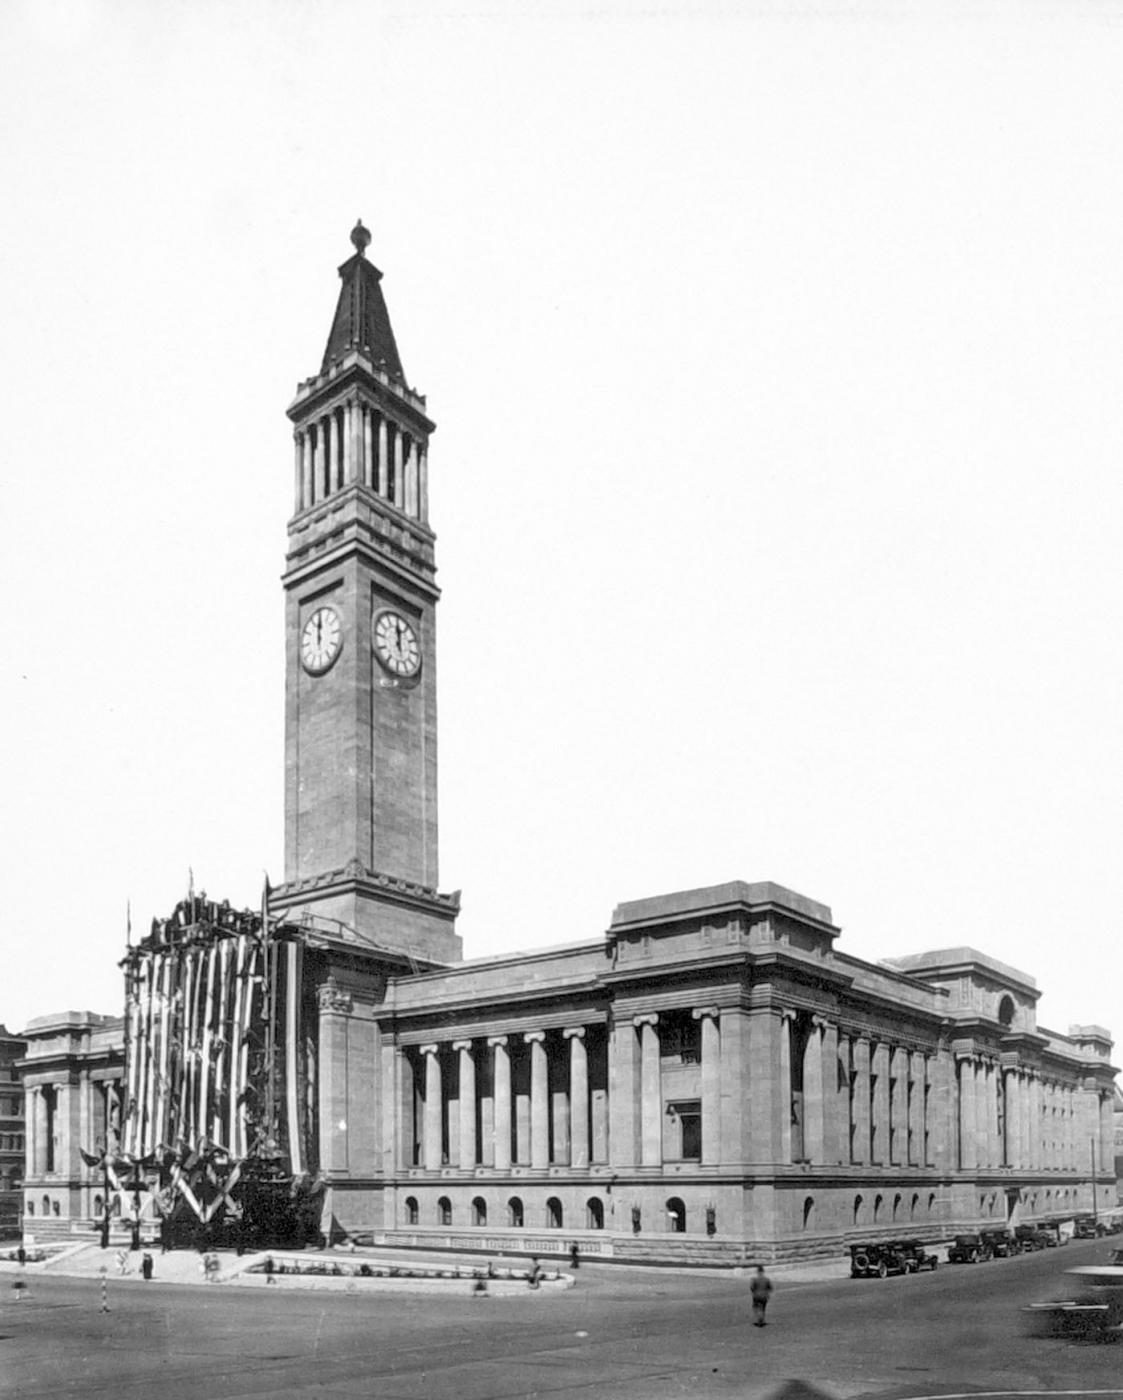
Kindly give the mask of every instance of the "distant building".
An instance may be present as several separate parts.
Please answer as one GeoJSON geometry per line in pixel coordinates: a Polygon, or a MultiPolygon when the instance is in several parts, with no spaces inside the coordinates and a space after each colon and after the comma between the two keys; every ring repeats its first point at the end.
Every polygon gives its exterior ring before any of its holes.
{"type": "Polygon", "coordinates": [[[9,1033],[4,1025],[0,1024],[0,1236],[18,1227],[22,1207],[25,1149],[24,1100],[21,1078],[17,1065],[25,1051],[25,1040],[9,1033]]]}
{"type": "MultiPolygon", "coordinates": [[[[147,1203],[220,1201],[237,1165],[266,1150],[322,1193],[322,1230],[417,1245],[560,1252],[575,1238],[584,1252],[623,1259],[734,1262],[836,1252],[847,1240],[916,1234],[935,1239],[971,1226],[1062,1216],[1115,1204],[1112,1040],[1105,1028],[1078,1025],[1063,1035],[1037,1026],[1034,978],[965,946],[873,964],[841,952],[830,908],[772,882],[736,882],[619,904],[602,936],[554,949],[463,962],[455,926],[460,895],[438,889],[435,537],[430,527],[427,401],[407,385],[365,229],[356,228],[320,371],[300,384],[288,412],[294,426],[294,504],[283,584],[286,603],[285,878],[262,917],[191,897],[126,957],[125,1024],[86,1014],[41,1019],[28,1028],[29,1149],[26,1200],[41,1229],[86,1229],[104,1201],[103,1145],[152,1177],[147,1203]]],[[[497,686],[511,648],[501,598],[477,627],[480,676],[497,686]]],[[[565,901],[565,877],[542,897],[565,901]]]]}

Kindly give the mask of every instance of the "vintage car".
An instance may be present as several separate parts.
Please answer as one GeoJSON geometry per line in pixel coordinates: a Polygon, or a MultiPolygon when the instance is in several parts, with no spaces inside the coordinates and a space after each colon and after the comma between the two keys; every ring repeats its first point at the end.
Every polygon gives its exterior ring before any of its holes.
{"type": "Polygon", "coordinates": [[[979,1234],[961,1234],[956,1236],[954,1241],[948,1250],[948,1263],[970,1263],[985,1262],[992,1257],[991,1249],[979,1234]]]}
{"type": "Polygon", "coordinates": [[[938,1259],[935,1254],[927,1252],[922,1243],[916,1240],[902,1240],[892,1242],[891,1248],[895,1249],[904,1258],[907,1272],[916,1273],[925,1268],[935,1271],[938,1265],[938,1259]]]}
{"type": "Polygon", "coordinates": [[[1022,1224],[1015,1227],[1015,1236],[1024,1252],[1029,1252],[1041,1250],[1047,1247],[1048,1243],[1045,1233],[1035,1225],[1022,1224]]]}
{"type": "Polygon", "coordinates": [[[1017,1237],[1004,1229],[995,1229],[981,1232],[980,1238],[990,1250],[992,1257],[999,1258],[1016,1255],[1022,1253],[1022,1246],[1017,1237]]]}
{"type": "Polygon", "coordinates": [[[1072,1288],[1063,1297],[1030,1305],[1022,1310],[1030,1335],[1064,1337],[1086,1340],[1118,1340],[1123,1333],[1123,1267],[1100,1266],[1067,1270],[1066,1277],[1072,1279],[1072,1288]]]}
{"type": "Polygon", "coordinates": [[[910,1271],[908,1260],[896,1243],[890,1242],[851,1245],[850,1250],[851,1278],[868,1277],[886,1278],[889,1274],[903,1274],[910,1271]]]}

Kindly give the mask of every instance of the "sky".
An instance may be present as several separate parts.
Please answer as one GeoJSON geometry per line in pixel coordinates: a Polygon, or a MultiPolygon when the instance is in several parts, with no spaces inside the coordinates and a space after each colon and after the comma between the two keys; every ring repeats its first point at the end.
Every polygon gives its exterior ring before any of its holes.
{"type": "Polygon", "coordinates": [[[438,535],[441,888],[463,890],[459,929],[469,958],[602,937],[617,902],[735,879],[776,881],[832,907],[840,951],[871,960],[967,944],[1032,975],[1042,991],[1039,1025],[1104,1024],[1123,1040],[1121,971],[1123,352],[1123,3],[977,3],[417,3],[11,0],[0,9],[0,393],[4,407],[0,1020],[12,1030],[64,1008],[118,1013],[127,918],[136,936],[194,886],[246,906],[283,877],[283,562],[293,480],[288,402],[320,362],[356,217],[367,224],[407,376],[439,424],[430,451],[431,520],[438,535]]]}

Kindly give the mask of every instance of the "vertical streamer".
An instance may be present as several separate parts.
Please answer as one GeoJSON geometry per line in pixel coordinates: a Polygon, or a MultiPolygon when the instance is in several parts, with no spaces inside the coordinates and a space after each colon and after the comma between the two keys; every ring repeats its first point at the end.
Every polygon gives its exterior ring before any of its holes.
{"type": "Polygon", "coordinates": [[[298,1055],[301,1031],[300,1024],[300,974],[301,946],[295,939],[286,943],[286,990],[284,1028],[286,1121],[291,1170],[295,1176],[303,1172],[303,1146],[298,1109],[298,1055]]]}

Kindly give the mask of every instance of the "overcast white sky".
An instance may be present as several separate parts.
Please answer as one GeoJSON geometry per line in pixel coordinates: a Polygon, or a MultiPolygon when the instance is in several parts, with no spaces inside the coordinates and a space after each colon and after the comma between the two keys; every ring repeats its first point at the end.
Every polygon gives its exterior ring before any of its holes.
{"type": "Polygon", "coordinates": [[[298,380],[317,372],[355,217],[367,222],[407,374],[440,426],[431,451],[432,519],[439,536],[442,887],[464,889],[460,928],[468,957],[600,936],[617,901],[731,879],[773,879],[831,905],[845,951],[869,959],[969,943],[1037,977],[1043,1025],[1102,1022],[1120,1036],[1123,645],[1119,541],[1123,486],[1123,7],[1119,4],[573,4],[85,3],[0,8],[0,343],[3,420],[2,860],[0,1018],[11,1028],[64,1007],[117,1012],[127,900],[139,930],[196,884],[245,905],[283,876],[283,558],[293,470],[287,407],[298,380]]]}

